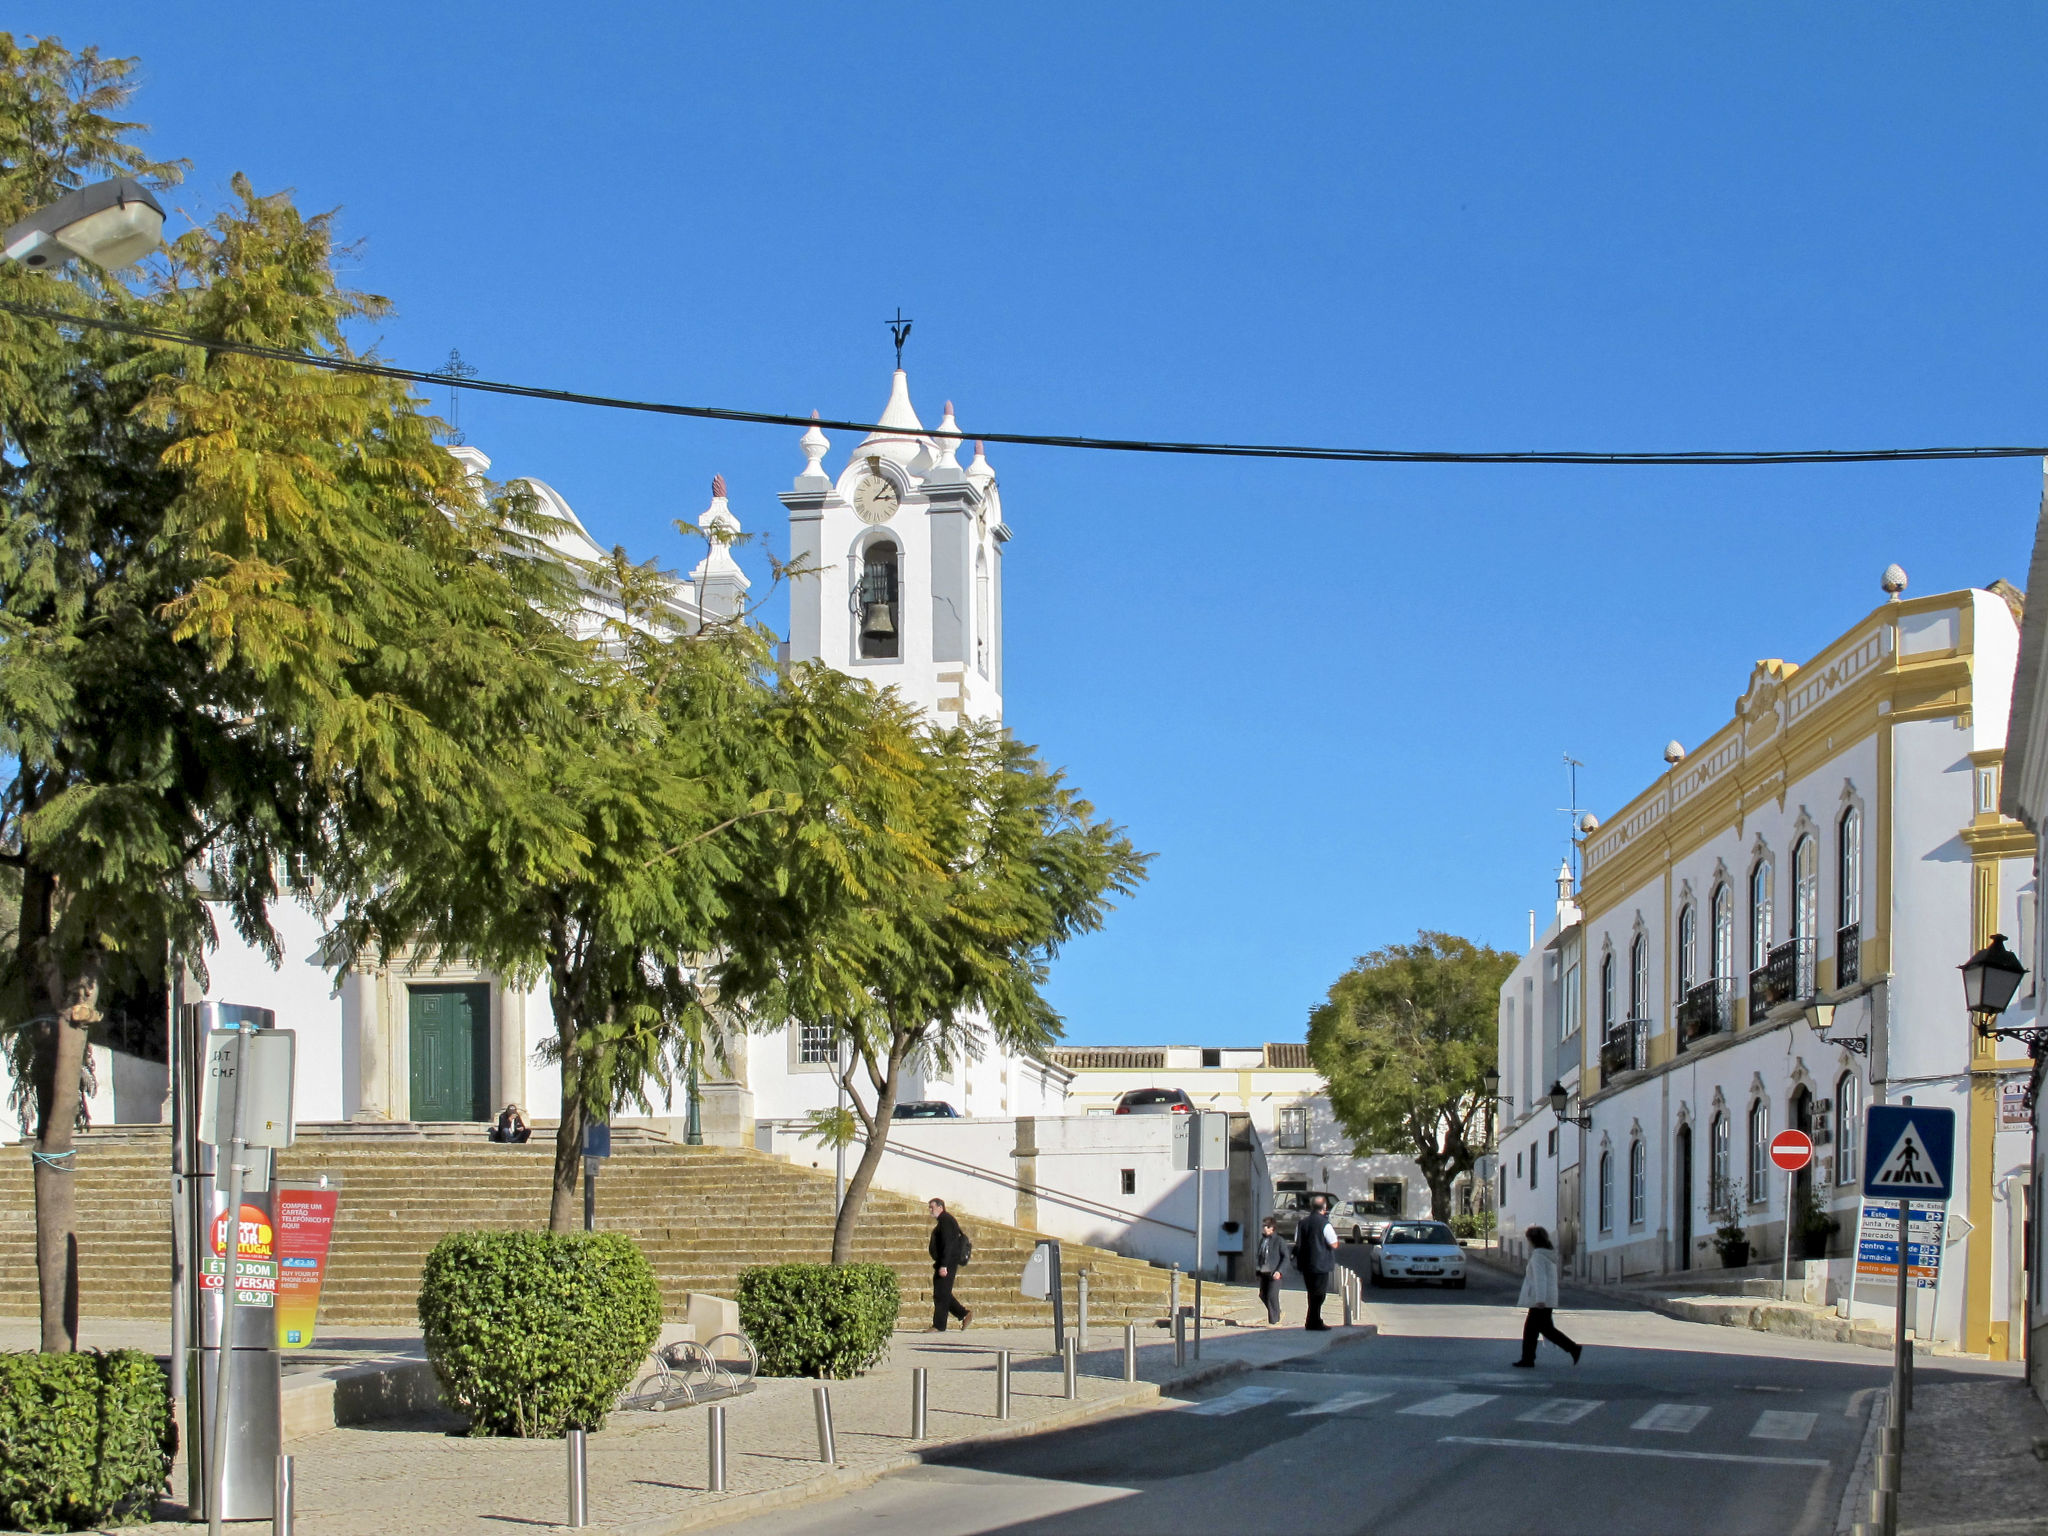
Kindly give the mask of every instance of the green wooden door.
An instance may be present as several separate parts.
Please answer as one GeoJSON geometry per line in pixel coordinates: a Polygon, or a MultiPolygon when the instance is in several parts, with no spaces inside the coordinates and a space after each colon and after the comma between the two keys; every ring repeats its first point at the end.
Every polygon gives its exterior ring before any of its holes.
{"type": "Polygon", "coordinates": [[[486,1120],[492,1115],[489,1100],[489,988],[480,984],[449,986],[414,986],[409,988],[410,1117],[415,1121],[486,1120]]]}

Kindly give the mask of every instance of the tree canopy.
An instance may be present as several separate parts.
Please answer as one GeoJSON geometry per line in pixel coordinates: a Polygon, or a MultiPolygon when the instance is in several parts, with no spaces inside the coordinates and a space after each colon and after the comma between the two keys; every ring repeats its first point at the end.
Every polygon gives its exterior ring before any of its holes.
{"type": "Polygon", "coordinates": [[[1311,1013],[1308,1042],[1311,1062],[1326,1081],[1334,1114],[1361,1154],[1399,1154],[1415,1159],[1430,1186],[1433,1217],[1449,1219],[1452,1186],[1485,1149],[1475,1125],[1487,1107],[1480,1075],[1496,1058],[1498,990],[1516,963],[1516,957],[1449,934],[1423,931],[1412,944],[1391,945],[1362,957],[1329,988],[1328,999],[1311,1013]]]}

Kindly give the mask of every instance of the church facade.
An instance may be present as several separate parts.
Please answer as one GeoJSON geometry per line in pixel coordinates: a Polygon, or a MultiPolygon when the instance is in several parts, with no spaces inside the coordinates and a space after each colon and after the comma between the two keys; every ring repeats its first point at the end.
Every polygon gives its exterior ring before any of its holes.
{"type": "MultiPolygon", "coordinates": [[[[896,689],[940,725],[1001,718],[1001,551],[1008,538],[993,470],[980,452],[963,468],[956,440],[924,429],[899,368],[877,431],[855,445],[835,476],[826,466],[832,445],[816,427],[802,437],[803,468],[786,494],[793,566],[789,652],[896,689]]],[[[537,1054],[554,1029],[546,988],[517,986],[483,968],[464,964],[362,966],[336,978],[322,957],[322,915],[283,903],[273,914],[285,954],[277,967],[221,924],[224,939],[207,961],[206,997],[270,1008],[297,1036],[297,1114],[302,1121],[457,1125],[488,1120],[509,1102],[541,1122],[560,1113],[559,1071],[537,1054]]],[[[752,1145],[759,1121],[796,1121],[835,1102],[829,1042],[819,1030],[786,1029],[744,1037],[724,1077],[700,1085],[700,1118],[706,1140],[752,1145]]],[[[1049,1062],[991,1048],[979,1058],[907,1083],[903,1098],[946,1100],[963,1116],[1060,1113],[1071,1074],[1049,1062]]],[[[741,611],[750,585],[725,541],[742,531],[720,478],[698,525],[712,542],[673,605],[676,622],[688,628],[741,611]]],[[[168,1116],[164,1065],[96,1044],[92,1123],[156,1123],[168,1116]]],[[[526,481],[562,526],[553,543],[566,560],[599,561],[606,553],[564,498],[543,482],[526,481]]],[[[651,1117],[681,1140],[689,1109],[680,1083],[651,1117]]],[[[491,462],[475,449],[453,449],[475,473],[484,474],[491,462]]],[[[0,1139],[19,1139],[22,1130],[0,1111],[0,1139]]],[[[606,599],[588,594],[593,623],[606,599]]],[[[939,431],[955,430],[949,405],[939,431]]]]}

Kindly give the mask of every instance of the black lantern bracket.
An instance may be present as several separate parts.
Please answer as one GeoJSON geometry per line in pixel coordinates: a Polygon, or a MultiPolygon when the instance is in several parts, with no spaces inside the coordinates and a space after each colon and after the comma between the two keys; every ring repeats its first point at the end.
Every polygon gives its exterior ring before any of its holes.
{"type": "Polygon", "coordinates": [[[2028,970],[2006,945],[2006,935],[1994,933],[1989,942],[1958,969],[1962,972],[1968,1010],[1974,1017],[1977,1034],[1981,1040],[2007,1039],[2026,1044],[2030,1059],[2041,1059],[2048,1044],[2048,1024],[2001,1027],[1992,1022],[2006,1011],[2028,970]]]}
{"type": "Polygon", "coordinates": [[[1560,1081],[1554,1081],[1547,1096],[1550,1107],[1559,1122],[1572,1124],[1590,1132],[1593,1124],[1591,1113],[1582,1110],[1579,1114],[1568,1113],[1570,1102],[1570,1095],[1560,1081]]]}

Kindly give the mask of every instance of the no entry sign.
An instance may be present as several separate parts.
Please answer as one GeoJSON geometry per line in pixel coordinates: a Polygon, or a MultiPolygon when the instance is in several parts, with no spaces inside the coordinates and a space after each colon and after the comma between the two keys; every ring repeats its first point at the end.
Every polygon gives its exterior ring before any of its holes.
{"type": "Polygon", "coordinates": [[[1785,1130],[1775,1136],[1770,1145],[1770,1157],[1777,1167],[1787,1172],[1795,1172],[1805,1167],[1813,1157],[1814,1143],[1807,1133],[1797,1130],[1785,1130]]]}

